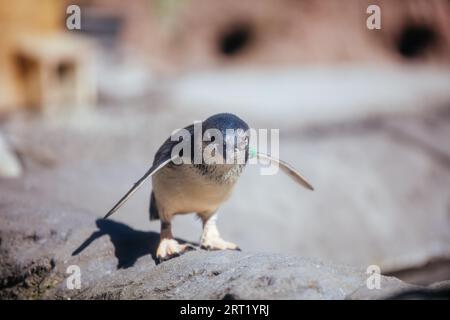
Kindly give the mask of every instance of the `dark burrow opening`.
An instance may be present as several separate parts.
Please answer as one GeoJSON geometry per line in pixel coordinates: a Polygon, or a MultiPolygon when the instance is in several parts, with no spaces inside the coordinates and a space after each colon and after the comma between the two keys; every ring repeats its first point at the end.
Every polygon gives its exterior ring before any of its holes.
{"type": "Polygon", "coordinates": [[[229,27],[219,34],[218,41],[218,49],[220,54],[230,57],[235,56],[239,54],[249,46],[253,40],[254,36],[254,31],[251,25],[247,23],[235,23],[229,27]]]}
{"type": "Polygon", "coordinates": [[[436,31],[430,26],[423,24],[407,24],[400,33],[400,34],[397,40],[397,49],[400,54],[404,57],[409,59],[421,57],[427,50],[433,47],[437,44],[438,36],[436,31]]]}

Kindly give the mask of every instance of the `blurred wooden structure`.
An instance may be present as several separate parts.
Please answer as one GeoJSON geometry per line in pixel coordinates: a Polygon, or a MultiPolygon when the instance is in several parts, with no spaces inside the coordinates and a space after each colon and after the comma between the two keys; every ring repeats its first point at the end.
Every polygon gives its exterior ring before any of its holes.
{"type": "Polygon", "coordinates": [[[64,30],[65,26],[65,8],[60,0],[41,0],[37,1],[23,0],[8,1],[0,0],[0,29],[2,33],[0,40],[0,111],[7,111],[22,107],[44,110],[53,107],[91,105],[95,102],[95,78],[92,73],[91,63],[93,55],[93,49],[86,41],[64,30]]]}
{"type": "Polygon", "coordinates": [[[46,36],[45,38],[32,36],[23,36],[16,39],[15,63],[20,77],[19,83],[22,94],[22,101],[26,106],[36,109],[44,108],[49,109],[71,106],[89,106],[95,103],[95,76],[92,71],[91,61],[92,51],[89,45],[82,40],[61,33],[46,36]]]}

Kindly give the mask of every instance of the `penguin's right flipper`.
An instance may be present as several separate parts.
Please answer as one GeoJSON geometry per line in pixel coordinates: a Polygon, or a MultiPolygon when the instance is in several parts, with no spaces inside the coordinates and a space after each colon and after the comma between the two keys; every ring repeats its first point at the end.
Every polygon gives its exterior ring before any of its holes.
{"type": "MultiPolygon", "coordinates": [[[[173,139],[170,136],[159,148],[155,155],[153,164],[151,168],[145,173],[143,177],[138,180],[133,186],[103,218],[106,219],[120,208],[137,190],[148,178],[171,162],[176,160],[180,160],[180,155],[172,156],[172,151],[173,147],[179,143],[179,139],[173,139]]],[[[187,130],[191,137],[194,133],[194,125],[189,125],[183,129],[187,130]]],[[[193,143],[193,139],[191,142],[193,143]]]]}
{"type": "Polygon", "coordinates": [[[132,187],[114,206],[105,216],[104,219],[108,218],[111,215],[119,209],[142,185],[148,178],[171,162],[172,160],[173,159],[169,158],[160,163],[156,164],[153,165],[132,187]]]}

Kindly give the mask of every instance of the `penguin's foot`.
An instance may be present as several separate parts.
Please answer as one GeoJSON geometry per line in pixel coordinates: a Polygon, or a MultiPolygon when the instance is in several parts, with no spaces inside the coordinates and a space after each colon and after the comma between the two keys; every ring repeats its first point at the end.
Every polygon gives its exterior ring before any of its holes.
{"type": "Polygon", "coordinates": [[[158,247],[156,255],[157,261],[159,263],[170,259],[179,256],[187,251],[193,250],[194,249],[191,245],[187,244],[179,244],[176,240],[172,239],[162,239],[158,247]]]}
{"type": "Polygon", "coordinates": [[[204,239],[202,239],[201,247],[202,249],[211,250],[234,250],[241,251],[241,249],[235,244],[231,242],[228,242],[224,240],[219,237],[208,237],[204,239]]]}

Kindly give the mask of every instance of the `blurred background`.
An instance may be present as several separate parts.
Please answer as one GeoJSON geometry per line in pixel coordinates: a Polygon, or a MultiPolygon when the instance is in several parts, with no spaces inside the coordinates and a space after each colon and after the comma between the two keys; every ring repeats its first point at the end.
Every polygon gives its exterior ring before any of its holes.
{"type": "MultiPolygon", "coordinates": [[[[366,268],[373,264],[380,265],[383,274],[390,274],[412,283],[427,284],[450,278],[450,2],[444,0],[372,1],[255,0],[135,0],[129,1],[107,0],[0,0],[0,229],[8,229],[16,222],[31,218],[35,210],[48,217],[37,224],[20,223],[20,227],[31,234],[42,225],[51,224],[60,212],[70,216],[82,210],[87,227],[69,226],[68,242],[95,230],[95,223],[150,166],[156,150],[172,131],[218,112],[233,112],[246,120],[252,128],[280,128],[280,153],[282,158],[301,170],[317,189],[312,193],[301,189],[285,175],[261,176],[257,167],[247,167],[232,197],[220,210],[219,227],[224,238],[249,251],[267,251],[314,258],[366,268]],[[367,6],[377,4],[381,10],[381,30],[369,30],[366,25],[367,6]],[[67,7],[72,4],[81,7],[81,30],[66,29],[67,7]]],[[[112,218],[135,230],[159,232],[159,222],[148,222],[149,183],[112,218]]],[[[198,241],[201,230],[200,222],[190,215],[176,218],[174,234],[185,240],[198,241]]]]}

